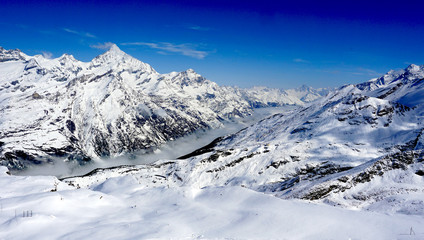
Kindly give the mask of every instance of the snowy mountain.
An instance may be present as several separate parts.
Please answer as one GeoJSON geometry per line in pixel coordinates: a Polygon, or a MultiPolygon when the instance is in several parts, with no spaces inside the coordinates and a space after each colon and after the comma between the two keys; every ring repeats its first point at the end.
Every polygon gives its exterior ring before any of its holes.
{"type": "Polygon", "coordinates": [[[234,134],[217,139],[207,146],[181,158],[186,160],[161,161],[145,166],[126,166],[107,169],[98,169],[82,177],[71,178],[64,180],[75,186],[95,188],[108,178],[126,175],[133,175],[143,187],[162,186],[189,186],[198,188],[224,186],[241,186],[287,199],[294,198],[324,202],[333,205],[381,211],[387,213],[403,213],[417,215],[424,215],[424,181],[423,152],[424,140],[423,136],[424,96],[422,92],[424,88],[424,66],[411,65],[404,70],[390,72],[381,77],[362,84],[344,86],[332,92],[301,110],[291,110],[272,116],[234,134]]]}
{"type": "Polygon", "coordinates": [[[295,89],[289,89],[287,90],[263,87],[256,87],[245,89],[239,89],[252,106],[257,107],[278,106],[289,105],[296,105],[303,106],[307,103],[312,102],[328,94],[328,93],[334,89],[326,88],[314,89],[305,85],[295,89]]]}
{"type": "MultiPolygon", "coordinates": [[[[424,97],[424,66],[411,65],[404,70],[390,72],[381,77],[361,84],[344,86],[332,91],[303,88],[282,94],[283,104],[314,100],[314,91],[325,96],[301,107],[286,107],[280,112],[236,133],[218,138],[206,146],[176,160],[162,160],[147,165],[119,166],[94,170],[86,175],[61,179],[51,176],[11,176],[6,167],[0,167],[0,238],[13,239],[43,238],[66,239],[85,238],[118,239],[282,239],[422,239],[424,218],[424,139],[423,135],[424,97]]],[[[252,107],[279,105],[281,90],[263,88],[243,89],[220,87],[190,70],[181,73],[159,74],[148,65],[137,61],[115,48],[88,63],[79,62],[69,55],[49,60],[39,56],[29,57],[16,50],[2,51],[0,67],[1,106],[0,127],[3,161],[13,167],[40,160],[32,156],[64,155],[68,157],[87,156],[89,151],[108,151],[111,156],[119,144],[124,148],[140,135],[145,136],[136,143],[158,140],[167,141],[166,129],[174,128],[174,124],[188,128],[220,126],[222,120],[251,113],[252,107]]]]}
{"type": "Polygon", "coordinates": [[[174,72],[166,74],[158,74],[151,66],[132,57],[113,45],[110,50],[88,62],[80,62],[71,55],[65,54],[57,59],[47,59],[40,55],[28,56],[18,50],[6,50],[0,47],[0,164],[13,169],[23,169],[26,165],[53,162],[58,158],[83,163],[102,157],[111,157],[123,154],[134,154],[153,151],[157,146],[201,129],[217,128],[222,126],[223,122],[251,115],[254,107],[276,106],[286,104],[303,104],[302,100],[290,96],[274,94],[273,89],[246,93],[242,88],[222,87],[204,78],[191,69],[183,72],[174,72]]]}

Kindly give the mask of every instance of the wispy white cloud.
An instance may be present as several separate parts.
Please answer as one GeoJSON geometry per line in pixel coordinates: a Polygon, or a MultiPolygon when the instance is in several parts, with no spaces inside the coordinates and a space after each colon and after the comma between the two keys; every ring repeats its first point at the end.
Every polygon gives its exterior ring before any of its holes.
{"type": "Polygon", "coordinates": [[[188,29],[199,31],[208,31],[211,29],[207,27],[204,27],[195,25],[193,26],[189,26],[188,29]]]}
{"type": "Polygon", "coordinates": [[[103,50],[107,50],[115,44],[110,42],[104,42],[106,43],[101,43],[90,45],[91,48],[94,48],[103,50]]]}
{"type": "Polygon", "coordinates": [[[372,69],[369,69],[360,67],[358,68],[354,71],[353,70],[352,74],[357,75],[376,76],[382,75],[382,73],[380,73],[372,69]]]}
{"type": "Polygon", "coordinates": [[[74,30],[67,28],[63,28],[63,30],[69,33],[71,33],[79,36],[91,38],[96,38],[96,36],[90,33],[86,32],[82,32],[74,30]]]}
{"type": "Polygon", "coordinates": [[[164,51],[157,51],[158,54],[165,55],[169,55],[169,53],[164,51]]]}
{"type": "Polygon", "coordinates": [[[42,54],[44,58],[51,59],[53,55],[51,52],[46,51],[42,51],[42,54]]]}
{"type": "Polygon", "coordinates": [[[122,43],[122,45],[145,46],[149,47],[153,49],[157,49],[161,51],[157,52],[161,54],[172,53],[176,53],[195,58],[200,59],[204,59],[209,53],[206,51],[196,50],[197,45],[187,43],[183,44],[176,44],[165,42],[156,43],[142,42],[131,42],[129,43],[122,43]]]}
{"type": "Polygon", "coordinates": [[[298,58],[294,59],[293,58],[293,62],[300,63],[311,63],[309,61],[304,59],[298,58]]]}
{"type": "Polygon", "coordinates": [[[384,74],[374,71],[376,70],[360,67],[349,67],[351,68],[344,67],[346,68],[342,68],[324,69],[318,69],[317,71],[326,73],[335,74],[349,74],[362,76],[371,77],[377,77],[384,74]]]}
{"type": "Polygon", "coordinates": [[[92,34],[88,33],[84,33],[85,35],[86,36],[90,38],[96,38],[96,36],[92,34]]]}
{"type": "Polygon", "coordinates": [[[76,31],[66,28],[63,28],[64,31],[75,34],[79,35],[80,33],[76,31]]]}

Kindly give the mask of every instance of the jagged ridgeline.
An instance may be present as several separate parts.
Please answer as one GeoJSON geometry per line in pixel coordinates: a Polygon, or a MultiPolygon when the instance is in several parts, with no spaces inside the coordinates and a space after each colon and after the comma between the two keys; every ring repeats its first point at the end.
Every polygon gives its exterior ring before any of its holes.
{"type": "Polygon", "coordinates": [[[40,55],[29,56],[18,50],[6,50],[0,47],[0,164],[13,169],[21,169],[30,164],[40,164],[53,161],[57,158],[84,163],[96,158],[113,156],[140,151],[149,151],[167,142],[192,133],[197,130],[222,127],[222,121],[251,115],[253,108],[294,104],[300,105],[318,98],[327,90],[314,90],[309,88],[287,91],[265,88],[240,89],[235,87],[222,87],[204,78],[193,70],[160,74],[149,65],[138,60],[125,53],[115,45],[105,53],[95,58],[90,62],[80,62],[71,55],[65,54],[57,59],[47,59],[40,55]]]}
{"type": "Polygon", "coordinates": [[[382,209],[394,212],[422,215],[424,211],[422,195],[424,191],[424,134],[423,120],[424,116],[424,66],[412,65],[403,70],[392,71],[379,78],[360,84],[343,86],[331,92],[326,96],[299,110],[271,116],[234,134],[220,138],[208,145],[175,161],[159,161],[149,166],[126,166],[109,169],[99,169],[81,177],[70,178],[66,181],[76,186],[85,187],[93,187],[108,178],[115,176],[132,175],[144,186],[193,186],[197,188],[212,186],[241,186],[287,199],[293,198],[324,202],[333,205],[367,209],[382,209]]]}

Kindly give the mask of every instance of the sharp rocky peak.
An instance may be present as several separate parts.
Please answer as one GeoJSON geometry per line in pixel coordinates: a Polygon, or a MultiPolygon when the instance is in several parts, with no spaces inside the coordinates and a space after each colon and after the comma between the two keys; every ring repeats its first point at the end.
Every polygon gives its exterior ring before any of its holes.
{"type": "Polygon", "coordinates": [[[18,49],[15,49],[7,50],[2,47],[0,47],[0,62],[11,61],[26,60],[27,56],[18,49]]]}
{"type": "Polygon", "coordinates": [[[195,70],[190,68],[190,69],[185,70],[185,71],[175,73],[178,75],[186,77],[197,77],[201,75],[196,72],[195,71],[195,70]]]}
{"type": "Polygon", "coordinates": [[[187,69],[186,71],[180,72],[174,80],[181,81],[182,84],[185,85],[191,85],[188,83],[201,83],[206,81],[206,79],[192,69],[187,69]]]}
{"type": "Polygon", "coordinates": [[[116,44],[113,44],[110,48],[106,53],[111,54],[118,55],[120,55],[127,54],[121,50],[116,44]]]}
{"type": "Polygon", "coordinates": [[[123,51],[115,44],[113,44],[108,51],[98,56],[92,60],[92,63],[97,66],[98,65],[103,65],[105,64],[111,66],[122,65],[120,66],[126,68],[128,67],[134,69],[143,69],[143,71],[151,73],[156,73],[156,72],[150,65],[139,60],[131,56],[123,51]]]}
{"type": "Polygon", "coordinates": [[[418,65],[412,64],[410,65],[404,70],[408,73],[412,74],[416,74],[421,72],[421,74],[424,70],[424,65],[420,66],[418,65]]]}
{"type": "Polygon", "coordinates": [[[415,64],[410,64],[407,68],[407,70],[415,70],[413,69],[417,70],[420,69],[420,66],[415,64]]]}
{"type": "Polygon", "coordinates": [[[111,58],[116,59],[126,57],[126,56],[131,57],[120,49],[116,44],[113,44],[110,48],[109,50],[102,54],[96,57],[95,59],[102,58],[107,58],[107,59],[111,58]]]}
{"type": "Polygon", "coordinates": [[[66,54],[63,54],[60,58],[59,56],[59,61],[74,61],[72,62],[79,61],[75,59],[73,55],[71,55],[64,53],[66,54]]]}

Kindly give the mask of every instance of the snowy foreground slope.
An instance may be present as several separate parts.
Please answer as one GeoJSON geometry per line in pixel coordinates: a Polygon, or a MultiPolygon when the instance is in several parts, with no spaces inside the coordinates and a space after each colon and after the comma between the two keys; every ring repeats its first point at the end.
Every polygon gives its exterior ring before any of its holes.
{"type": "Polygon", "coordinates": [[[355,211],[295,200],[285,200],[237,186],[231,187],[212,187],[200,188],[193,186],[175,188],[162,186],[145,188],[136,177],[130,175],[111,178],[90,189],[77,189],[67,185],[54,177],[40,176],[23,177],[6,175],[7,168],[1,167],[0,172],[0,207],[0,239],[374,239],[424,239],[424,220],[422,216],[355,211]]]}
{"type": "Polygon", "coordinates": [[[88,62],[81,62],[67,54],[55,59],[47,59],[40,55],[29,56],[18,50],[6,50],[0,47],[0,164],[7,166],[11,169],[21,169],[34,164],[50,163],[58,159],[83,163],[103,157],[112,157],[125,154],[135,155],[153,151],[157,146],[200,130],[222,127],[224,121],[245,117],[251,114],[254,107],[279,106],[286,104],[295,104],[300,105],[318,98],[325,92],[307,88],[292,90],[288,93],[281,90],[264,88],[242,89],[230,87],[222,87],[204,78],[191,69],[185,71],[160,74],[149,65],[138,60],[125,53],[114,44],[110,50],[88,62]]]}
{"type": "Polygon", "coordinates": [[[235,134],[221,138],[180,160],[160,161],[150,165],[140,166],[125,166],[108,169],[99,169],[81,177],[70,178],[64,180],[77,187],[96,189],[108,178],[126,175],[134,176],[142,188],[157,187],[192,187],[197,188],[233,186],[240,186],[286,199],[304,199],[352,209],[363,209],[386,213],[399,213],[423,216],[424,210],[423,119],[424,110],[423,106],[424,96],[420,94],[424,87],[424,68],[412,65],[406,69],[396,72],[391,72],[378,79],[362,84],[344,86],[300,111],[274,115],[235,134]]]}

